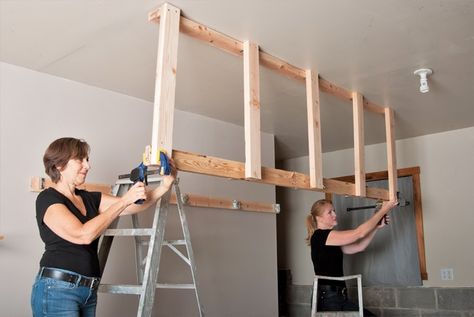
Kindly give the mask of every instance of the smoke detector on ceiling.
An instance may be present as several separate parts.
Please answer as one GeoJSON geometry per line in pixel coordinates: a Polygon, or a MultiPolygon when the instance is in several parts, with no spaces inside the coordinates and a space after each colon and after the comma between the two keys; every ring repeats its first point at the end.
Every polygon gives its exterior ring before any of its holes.
{"type": "Polygon", "coordinates": [[[427,79],[429,75],[430,75],[434,72],[430,69],[426,68],[422,68],[415,71],[414,70],[414,75],[418,75],[420,78],[420,87],[419,89],[421,93],[425,93],[429,92],[428,79],[427,79]]]}

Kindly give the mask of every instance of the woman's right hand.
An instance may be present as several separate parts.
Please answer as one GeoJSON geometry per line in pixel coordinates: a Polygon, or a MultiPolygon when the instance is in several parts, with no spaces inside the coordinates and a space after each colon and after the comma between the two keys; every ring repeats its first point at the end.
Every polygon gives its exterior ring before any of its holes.
{"type": "Polygon", "coordinates": [[[394,200],[384,201],[381,208],[382,209],[386,210],[387,212],[397,205],[399,200],[395,199],[394,200]]]}
{"type": "Polygon", "coordinates": [[[134,203],[138,200],[147,198],[145,186],[143,182],[137,182],[128,190],[126,194],[121,197],[124,202],[125,202],[126,206],[128,206],[134,203]]]}

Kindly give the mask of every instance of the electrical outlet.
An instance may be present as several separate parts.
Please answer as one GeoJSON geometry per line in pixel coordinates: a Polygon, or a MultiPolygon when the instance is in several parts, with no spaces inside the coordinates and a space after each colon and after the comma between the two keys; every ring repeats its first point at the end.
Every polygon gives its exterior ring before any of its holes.
{"type": "Polygon", "coordinates": [[[443,268],[440,270],[441,276],[441,280],[453,280],[454,278],[453,269],[451,268],[443,268]]]}

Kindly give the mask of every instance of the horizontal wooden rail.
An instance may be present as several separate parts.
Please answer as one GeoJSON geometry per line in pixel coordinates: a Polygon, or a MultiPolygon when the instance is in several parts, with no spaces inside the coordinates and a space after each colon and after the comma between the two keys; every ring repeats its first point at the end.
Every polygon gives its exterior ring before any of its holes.
{"type": "MultiPolygon", "coordinates": [[[[52,186],[53,182],[49,179],[43,177],[35,176],[30,179],[30,191],[37,192],[39,192],[43,190],[52,186]]],[[[111,194],[112,190],[112,186],[103,184],[87,183],[84,184],[76,188],[81,189],[89,191],[96,191],[104,193],[111,194]]]]}
{"type": "MultiPolygon", "coordinates": [[[[324,189],[311,188],[309,175],[296,172],[264,167],[262,167],[262,179],[245,179],[245,163],[234,161],[203,155],[186,152],[177,150],[173,150],[173,158],[176,168],[181,171],[189,172],[239,180],[244,180],[252,182],[261,183],[292,188],[333,193],[337,194],[355,196],[355,184],[343,181],[332,179],[323,179],[324,189]]],[[[366,197],[376,199],[388,200],[388,192],[386,189],[366,187],[366,197]]]]}
{"type": "MultiPolygon", "coordinates": [[[[211,208],[226,209],[256,212],[279,213],[279,205],[259,202],[211,197],[188,193],[184,193],[182,196],[183,204],[194,207],[211,208]]],[[[32,177],[30,183],[30,191],[39,192],[51,186],[52,180],[40,177],[32,177]]],[[[110,194],[112,186],[103,184],[95,184],[87,183],[79,187],[79,188],[91,191],[98,191],[104,193],[110,194]]],[[[174,192],[170,200],[170,204],[176,204],[176,196],[174,192]]]]}
{"type": "MultiPolygon", "coordinates": [[[[210,28],[202,24],[193,21],[181,15],[180,22],[180,32],[199,40],[233,55],[239,56],[243,56],[243,42],[210,28]]],[[[283,74],[289,77],[305,83],[306,79],[306,72],[305,70],[290,64],[283,60],[270,54],[260,50],[259,56],[261,65],[283,74]]],[[[321,91],[325,92],[345,101],[352,103],[352,92],[344,88],[338,86],[325,79],[319,77],[319,84],[321,91]]],[[[369,111],[377,114],[384,115],[384,107],[364,99],[364,108],[369,111]]],[[[156,9],[149,13],[149,21],[159,24],[160,19],[160,9],[156,9]]]]}

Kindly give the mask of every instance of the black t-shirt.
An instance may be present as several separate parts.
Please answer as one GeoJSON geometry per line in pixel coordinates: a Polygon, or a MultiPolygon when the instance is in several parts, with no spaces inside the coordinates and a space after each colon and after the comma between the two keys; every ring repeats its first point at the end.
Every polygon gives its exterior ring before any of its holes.
{"type": "Polygon", "coordinates": [[[90,277],[100,277],[100,270],[97,252],[99,239],[94,240],[91,244],[85,245],[72,243],[63,239],[54,233],[43,221],[46,211],[52,204],[62,204],[83,223],[95,217],[99,214],[99,207],[101,199],[101,192],[89,192],[77,189],[75,193],[81,197],[86,208],[86,216],[82,215],[79,209],[65,196],[53,188],[47,188],[38,195],[36,202],[36,215],[39,231],[41,238],[45,244],[45,250],[39,265],[68,270],[90,277]]]}
{"type": "MultiPolygon", "coordinates": [[[[314,271],[316,275],[339,277],[343,277],[343,254],[340,246],[332,246],[326,245],[327,238],[332,229],[318,229],[313,234],[311,238],[311,258],[313,263],[314,271]]],[[[344,281],[336,281],[321,279],[318,282],[319,284],[345,286],[344,281]]]]}

